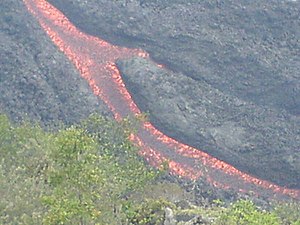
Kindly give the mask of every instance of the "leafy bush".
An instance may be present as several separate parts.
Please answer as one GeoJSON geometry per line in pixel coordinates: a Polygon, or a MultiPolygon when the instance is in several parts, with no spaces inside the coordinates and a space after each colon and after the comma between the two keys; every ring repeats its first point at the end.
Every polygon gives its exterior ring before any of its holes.
{"type": "Polygon", "coordinates": [[[215,224],[222,225],[274,225],[278,225],[280,224],[280,220],[277,215],[273,212],[269,212],[261,210],[260,210],[255,206],[253,202],[246,200],[239,200],[228,208],[221,214],[215,224]]]}
{"type": "Polygon", "coordinates": [[[130,132],[128,122],[117,123],[98,116],[92,116],[80,125],[62,129],[56,132],[46,132],[39,127],[26,123],[19,126],[13,126],[5,116],[0,116],[0,154],[1,158],[0,177],[0,224],[117,224],[126,217],[120,209],[124,203],[124,197],[130,192],[141,188],[158,174],[145,166],[143,160],[138,156],[136,147],[127,139],[130,132]]]}
{"type": "Polygon", "coordinates": [[[285,203],[276,203],[275,206],[274,213],[279,216],[281,220],[281,224],[286,225],[300,225],[300,204],[296,202],[287,202],[285,203]]]}
{"type": "Polygon", "coordinates": [[[165,216],[165,208],[167,207],[174,208],[175,206],[169,202],[163,199],[147,199],[140,203],[136,204],[128,202],[127,206],[123,209],[127,216],[129,225],[130,224],[143,225],[153,224],[158,225],[163,224],[165,216]]]}

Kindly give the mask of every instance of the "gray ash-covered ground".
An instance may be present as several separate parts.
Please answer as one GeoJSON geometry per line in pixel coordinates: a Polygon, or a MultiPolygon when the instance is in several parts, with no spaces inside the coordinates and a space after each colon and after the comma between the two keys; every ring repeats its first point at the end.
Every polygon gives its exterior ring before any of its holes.
{"type": "Polygon", "coordinates": [[[300,188],[300,117],[300,56],[300,8],[299,1],[280,1],[270,0],[240,1],[236,0],[226,1],[217,1],[153,0],[149,1],[133,0],[114,1],[98,0],[85,1],[81,0],[49,0],[58,8],[77,26],[85,32],[98,36],[116,44],[142,48],[148,51],[153,59],[163,64],[173,72],[168,72],[157,69],[151,63],[138,59],[119,63],[121,71],[127,80],[127,86],[143,111],[150,112],[150,119],[156,126],[167,134],[183,142],[194,146],[232,164],[242,170],[264,179],[293,188],[300,188]]]}
{"type": "Polygon", "coordinates": [[[78,122],[94,112],[101,112],[106,115],[108,111],[103,103],[93,94],[85,80],[81,78],[79,73],[71,63],[53,44],[49,37],[42,29],[35,18],[28,12],[22,1],[14,0],[1,0],[0,7],[0,37],[1,41],[0,48],[0,112],[8,115],[15,121],[19,121],[25,118],[36,121],[45,126],[53,126],[58,123],[71,123],[78,122]]]}

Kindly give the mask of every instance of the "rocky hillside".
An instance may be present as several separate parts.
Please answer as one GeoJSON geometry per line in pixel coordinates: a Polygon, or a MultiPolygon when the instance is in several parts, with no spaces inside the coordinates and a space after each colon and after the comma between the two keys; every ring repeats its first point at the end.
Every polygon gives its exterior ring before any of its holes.
{"type": "Polygon", "coordinates": [[[85,118],[92,112],[103,112],[104,114],[108,112],[100,100],[95,97],[84,80],[80,76],[74,67],[67,59],[52,43],[52,42],[39,25],[35,18],[30,15],[21,0],[2,0],[0,4],[0,37],[1,41],[0,48],[0,111],[9,115],[12,119],[17,121],[24,117],[38,121],[45,125],[53,124],[58,122],[71,123],[77,122],[81,119],[85,118]]]}
{"type": "Polygon", "coordinates": [[[218,158],[230,163],[241,170],[267,180],[271,178],[272,182],[294,185],[298,184],[300,176],[300,160],[297,150],[299,146],[299,138],[298,134],[300,124],[299,119],[286,113],[245,101],[231,95],[225,94],[204,82],[195,82],[192,78],[157,67],[155,63],[139,58],[135,58],[125,61],[119,61],[118,64],[126,85],[131,93],[134,93],[134,99],[144,112],[149,112],[150,120],[165,133],[169,134],[176,139],[206,151],[218,158]]]}
{"type": "Polygon", "coordinates": [[[152,58],[163,64],[173,72],[159,71],[147,62],[136,60],[120,63],[121,69],[127,80],[127,86],[142,109],[150,112],[150,120],[169,135],[206,151],[221,159],[231,163],[244,171],[279,184],[300,189],[300,175],[299,171],[300,159],[299,151],[300,147],[300,115],[300,62],[299,58],[300,42],[299,1],[272,1],[266,0],[244,1],[232,0],[228,1],[158,0],[145,1],[139,0],[114,1],[96,0],[87,1],[79,0],[49,0],[68,16],[72,22],[84,31],[99,36],[117,44],[142,48],[150,52],[152,58]]]}
{"type": "MultiPolygon", "coordinates": [[[[130,46],[141,47],[149,51],[154,59],[165,64],[168,70],[158,68],[153,62],[136,58],[131,60],[117,62],[129,90],[142,110],[150,113],[150,121],[168,135],[205,151],[245,171],[261,178],[294,188],[300,188],[300,157],[299,153],[300,145],[299,93],[300,88],[299,31],[299,11],[298,2],[284,1],[253,1],[250,5],[246,1],[206,2],[176,0],[171,3],[163,0],[149,1],[93,1],[69,0],[63,1],[50,0],[57,6],[79,27],[86,32],[103,37],[114,43],[130,46]]],[[[0,39],[0,111],[8,114],[12,119],[17,121],[24,117],[39,121],[46,126],[60,121],[67,123],[76,122],[95,111],[108,115],[108,111],[102,102],[93,95],[88,86],[73,66],[53,44],[34,18],[29,14],[21,1],[2,0],[0,4],[0,39]]]]}
{"type": "Polygon", "coordinates": [[[221,91],[258,104],[286,110],[292,114],[299,115],[300,111],[300,98],[299,73],[300,22],[299,17],[300,12],[299,1],[255,0],[250,2],[245,0],[216,1],[176,0],[169,1],[165,0],[125,0],[117,1],[95,0],[86,1],[80,0],[69,0],[65,1],[49,0],[60,9],[79,27],[86,32],[97,35],[122,45],[138,46],[150,52],[152,57],[174,70],[183,72],[187,76],[201,82],[206,82],[221,91]]]}

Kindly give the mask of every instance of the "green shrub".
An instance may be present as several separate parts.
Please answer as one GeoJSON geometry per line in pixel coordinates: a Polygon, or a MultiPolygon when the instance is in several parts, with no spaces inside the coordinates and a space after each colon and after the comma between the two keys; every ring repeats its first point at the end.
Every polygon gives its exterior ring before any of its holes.
{"type": "Polygon", "coordinates": [[[142,202],[143,203],[133,204],[129,204],[123,209],[127,216],[127,217],[129,224],[142,225],[146,225],[150,224],[157,225],[163,224],[164,220],[165,210],[166,207],[174,208],[175,206],[171,203],[163,199],[149,199],[142,202]]]}
{"type": "Polygon", "coordinates": [[[221,225],[278,225],[280,224],[280,220],[278,216],[274,213],[261,210],[260,210],[255,206],[253,202],[246,200],[239,200],[228,208],[224,210],[224,211],[219,217],[216,222],[216,224],[221,225]]]}
{"type": "Polygon", "coordinates": [[[126,216],[117,208],[121,208],[125,201],[124,196],[131,192],[141,188],[158,174],[153,170],[146,167],[143,160],[137,154],[138,149],[127,139],[130,132],[130,124],[124,120],[120,123],[107,120],[99,116],[94,115],[80,125],[64,128],[56,132],[47,132],[37,126],[33,126],[27,123],[17,126],[12,125],[5,116],[0,116],[0,154],[1,158],[0,175],[0,224],[118,224],[126,216]]]}
{"type": "Polygon", "coordinates": [[[288,202],[284,203],[276,203],[275,206],[274,212],[281,220],[281,224],[286,225],[300,225],[300,204],[296,202],[288,202]]]}

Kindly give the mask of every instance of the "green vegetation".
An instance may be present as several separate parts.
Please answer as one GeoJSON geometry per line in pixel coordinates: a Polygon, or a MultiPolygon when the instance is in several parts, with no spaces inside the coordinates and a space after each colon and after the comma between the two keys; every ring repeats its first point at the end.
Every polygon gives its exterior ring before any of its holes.
{"type": "MultiPolygon", "coordinates": [[[[288,225],[300,225],[300,203],[276,203],[269,211],[261,209],[249,200],[240,200],[228,206],[217,200],[212,203],[210,207],[202,207],[186,204],[177,204],[180,199],[185,201],[186,193],[176,184],[161,183],[157,184],[153,182],[158,175],[158,171],[148,168],[137,154],[137,148],[128,140],[128,136],[139,121],[126,119],[119,123],[96,116],[92,116],[78,125],[50,132],[42,129],[37,125],[33,125],[27,122],[17,126],[10,123],[6,116],[0,114],[0,224],[43,224],[47,225],[60,224],[141,224],[164,224],[166,207],[173,211],[174,215],[177,219],[186,218],[201,217],[205,224],[226,225],[274,225],[279,224],[288,225]]],[[[178,224],[186,224],[183,222],[178,220],[178,224]]]]}
{"type": "Polygon", "coordinates": [[[164,222],[165,207],[175,208],[175,205],[169,202],[164,199],[156,199],[158,200],[151,199],[147,199],[137,204],[128,205],[128,206],[125,210],[130,225],[131,224],[137,224],[141,225],[154,224],[163,224],[164,222]]]}
{"type": "Polygon", "coordinates": [[[249,225],[247,224],[256,225],[279,225],[280,223],[279,217],[273,212],[269,212],[261,210],[260,210],[255,206],[253,202],[245,200],[239,200],[230,207],[227,209],[222,213],[220,215],[218,219],[217,224],[224,225],[249,225]]]}
{"type": "Polygon", "coordinates": [[[300,204],[295,202],[288,202],[286,203],[277,203],[275,206],[274,212],[276,213],[281,220],[281,224],[286,225],[300,225],[300,204]]]}
{"type": "Polygon", "coordinates": [[[0,195],[2,196],[0,204],[0,224],[117,224],[126,218],[121,209],[126,195],[142,187],[156,176],[157,172],[145,167],[144,163],[137,154],[137,150],[128,140],[129,129],[130,123],[126,120],[121,123],[106,120],[98,116],[93,116],[79,125],[53,132],[45,132],[39,127],[25,123],[19,126],[13,126],[5,116],[0,116],[0,154],[1,158],[0,177],[0,195]]]}

